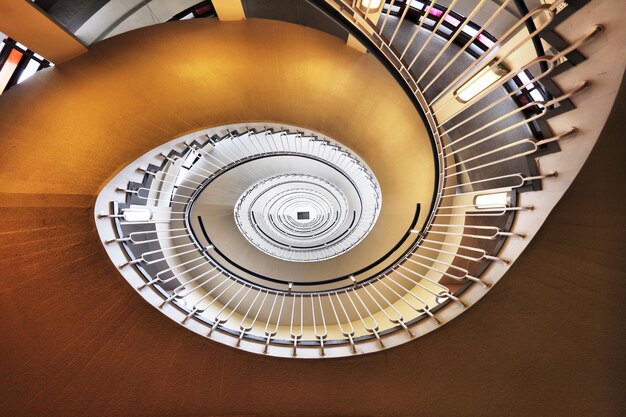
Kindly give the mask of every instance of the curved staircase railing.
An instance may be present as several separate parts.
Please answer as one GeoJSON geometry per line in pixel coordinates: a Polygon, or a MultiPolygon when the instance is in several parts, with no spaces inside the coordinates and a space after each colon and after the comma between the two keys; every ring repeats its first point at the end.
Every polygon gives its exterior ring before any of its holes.
{"type": "MultiPolygon", "coordinates": [[[[585,34],[567,45],[560,44],[540,56],[527,50],[575,9],[562,1],[536,6],[505,28],[492,40],[484,32],[512,1],[505,0],[480,28],[467,25],[487,2],[482,0],[463,18],[452,12],[456,1],[447,9],[432,2],[383,1],[374,9],[363,7],[377,1],[314,0],[310,1],[344,26],[384,63],[410,95],[430,131],[437,163],[437,191],[425,225],[407,232],[414,236],[387,257],[374,274],[356,273],[341,278],[341,286],[299,285],[297,281],[267,284],[213,251],[216,247],[189,238],[183,218],[171,216],[186,211],[198,186],[188,176],[180,177],[181,167],[208,170],[206,149],[222,141],[245,136],[258,149],[282,139],[289,142],[290,133],[271,126],[263,130],[221,132],[205,142],[170,143],[162,146],[161,159],[144,168],[141,181],[132,181],[124,188],[108,184],[96,203],[97,223],[112,259],[125,259],[119,266],[126,279],[154,306],[195,332],[250,351],[274,355],[311,358],[372,352],[405,342],[440,327],[477,301],[500,279],[538,229],[554,202],[547,202],[540,219],[534,213],[542,187],[559,173],[536,163],[536,157],[559,151],[558,142],[573,140],[578,126],[552,129],[547,119],[574,107],[571,98],[589,88],[590,82],[582,80],[574,87],[561,92],[550,77],[572,67],[570,57],[577,59],[578,49],[601,31],[601,27],[592,23],[585,34]],[[130,214],[140,207],[159,207],[159,218],[132,221],[130,214]],[[485,40],[482,49],[469,51],[482,35],[485,40]],[[175,191],[163,192],[163,182],[177,184],[175,191]],[[528,95],[531,90],[546,91],[540,97],[528,95]],[[447,25],[447,36],[435,36],[447,25]]],[[[231,161],[214,162],[207,178],[232,163],[237,164],[250,156],[232,151],[231,161]]]]}

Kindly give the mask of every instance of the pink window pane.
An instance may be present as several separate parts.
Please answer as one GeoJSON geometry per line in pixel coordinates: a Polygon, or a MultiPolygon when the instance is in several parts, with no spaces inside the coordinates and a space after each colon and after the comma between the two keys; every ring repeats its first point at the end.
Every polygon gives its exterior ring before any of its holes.
{"type": "Polygon", "coordinates": [[[443,11],[433,8],[432,7],[429,11],[429,15],[430,14],[436,17],[441,17],[443,15],[443,11]]]}
{"type": "Polygon", "coordinates": [[[483,34],[479,34],[479,35],[477,38],[477,40],[485,45],[489,48],[494,45],[494,42],[489,39],[483,34]]]}
{"type": "Polygon", "coordinates": [[[460,23],[460,20],[457,19],[453,17],[448,14],[444,19],[444,20],[453,26],[457,27],[460,23]]]}

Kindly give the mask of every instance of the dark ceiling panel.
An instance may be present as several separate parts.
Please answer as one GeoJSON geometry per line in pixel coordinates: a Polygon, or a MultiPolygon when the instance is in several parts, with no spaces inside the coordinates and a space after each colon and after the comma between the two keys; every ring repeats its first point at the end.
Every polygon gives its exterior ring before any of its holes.
{"type": "Polygon", "coordinates": [[[110,0],[38,0],[34,3],[49,14],[55,20],[69,31],[74,33],[92,16],[110,0]]]}
{"type": "Polygon", "coordinates": [[[259,18],[277,20],[304,25],[330,34],[346,41],[348,36],[347,31],[305,0],[242,0],[244,11],[247,18],[259,18]]]}

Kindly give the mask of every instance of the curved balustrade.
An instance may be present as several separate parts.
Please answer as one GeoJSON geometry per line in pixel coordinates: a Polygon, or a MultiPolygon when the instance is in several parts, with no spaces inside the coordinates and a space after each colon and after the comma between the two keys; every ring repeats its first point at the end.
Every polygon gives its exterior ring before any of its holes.
{"type": "MultiPolygon", "coordinates": [[[[405,1],[382,2],[376,10],[361,7],[361,2],[342,0],[321,0],[313,2],[345,25],[391,69],[413,99],[431,132],[437,166],[435,196],[424,223],[410,228],[406,236],[415,236],[393,250],[367,274],[359,270],[336,281],[283,280],[255,275],[220,251],[219,238],[207,234],[199,216],[191,215],[195,198],[210,181],[232,168],[241,169],[241,178],[264,179],[246,162],[266,155],[311,158],[315,163],[331,165],[361,186],[370,186],[372,194],[357,212],[368,219],[363,227],[351,224],[347,200],[319,181],[314,192],[303,178],[299,193],[314,196],[305,200],[320,222],[302,225],[282,211],[280,223],[272,223],[267,210],[262,227],[252,223],[257,221],[248,215],[239,225],[244,235],[254,229],[276,257],[287,259],[298,234],[329,224],[332,239],[354,229],[365,234],[376,220],[376,184],[364,163],[331,141],[299,132],[271,128],[233,131],[208,138],[207,142],[176,140],[161,147],[161,161],[143,157],[143,181],[120,186],[110,182],[97,201],[98,227],[113,260],[120,260],[121,273],[152,304],[193,331],[252,352],[301,357],[341,356],[368,352],[403,343],[438,327],[478,300],[503,274],[524,246],[505,251],[512,241],[525,239],[528,231],[515,226],[525,216],[532,216],[534,204],[524,204],[523,194],[542,188],[540,183],[558,175],[547,167],[537,167],[533,159],[563,140],[574,140],[575,126],[550,134],[545,123],[540,133],[530,127],[591,84],[584,80],[561,94],[517,106],[512,98],[545,80],[563,64],[566,57],[600,31],[600,27],[591,24],[587,33],[557,53],[529,57],[527,50],[537,35],[555,22],[563,2],[538,6],[504,30],[492,41],[488,38],[481,51],[469,50],[510,1],[505,0],[480,28],[475,28],[464,42],[455,42],[473,16],[487,3],[483,0],[464,18],[451,12],[456,0],[445,10],[433,1],[422,5],[416,21],[406,20],[412,10],[405,1]],[[435,35],[452,16],[455,28],[447,39],[435,35]],[[276,231],[295,233],[290,239],[276,244],[276,231]],[[332,222],[332,211],[343,212],[342,219],[332,222]],[[527,32],[527,22],[532,19],[535,30],[527,32]]],[[[128,168],[112,181],[128,180],[133,170],[128,168]]],[[[253,207],[243,199],[236,207],[253,207]]],[[[347,251],[355,244],[348,242],[339,252],[347,251]]],[[[215,192],[216,198],[232,198],[215,192]]]]}

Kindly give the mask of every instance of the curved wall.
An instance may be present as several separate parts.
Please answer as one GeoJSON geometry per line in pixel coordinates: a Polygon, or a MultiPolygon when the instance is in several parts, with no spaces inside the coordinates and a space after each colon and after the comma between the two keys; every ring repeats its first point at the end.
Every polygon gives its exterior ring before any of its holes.
{"type": "MultiPolygon", "coordinates": [[[[118,171],[144,153],[179,136],[210,127],[239,123],[263,122],[284,123],[320,132],[351,148],[368,163],[379,179],[383,196],[383,206],[378,222],[364,242],[339,260],[330,260],[321,265],[281,265],[283,276],[296,273],[321,274],[332,277],[353,271],[346,265],[365,265],[382,256],[405,234],[414,216],[417,202],[423,206],[418,227],[426,219],[433,195],[434,163],[428,135],[417,112],[401,88],[376,59],[356,51],[330,35],[304,27],[275,21],[220,22],[212,19],[198,19],[193,21],[173,22],[124,34],[93,46],[89,52],[50,71],[43,72],[0,99],[0,130],[11,150],[0,155],[1,192],[96,195],[101,187],[118,171]]],[[[258,268],[270,273],[274,259],[268,256],[258,268]]],[[[242,252],[257,251],[250,244],[242,252]]]]}
{"type": "MultiPolygon", "coordinates": [[[[526,416],[531,415],[618,416],[626,406],[621,390],[625,384],[623,325],[625,285],[624,237],[615,231],[624,229],[623,121],[625,107],[622,98],[588,163],[524,254],[492,292],[459,319],[414,342],[373,355],[314,362],[265,358],[227,348],[192,334],[154,311],[121,279],[101,247],[91,219],[94,194],[109,175],[159,140],[164,141],[207,121],[194,111],[207,103],[189,94],[167,104],[148,99],[140,77],[125,80],[122,66],[133,62],[146,68],[145,78],[154,77],[163,71],[162,65],[129,51],[113,58],[106,52],[115,45],[106,42],[88,52],[102,63],[86,73],[81,64],[90,57],[84,56],[4,94],[0,102],[2,149],[0,164],[0,413],[12,416],[79,416],[284,415],[526,416]],[[102,133],[87,138],[82,134],[86,121],[76,115],[94,107],[96,116],[88,122],[102,133]],[[121,89],[112,91],[100,82],[113,76],[121,89]],[[110,140],[129,130],[135,140],[126,142],[110,140]],[[115,102],[122,90],[136,98],[126,103],[115,102]],[[63,88],[67,77],[80,80],[70,92],[63,88]],[[181,111],[163,111],[171,104],[181,111]],[[36,92],[45,91],[44,101],[36,92]],[[64,153],[73,148],[72,158],[64,153]]],[[[168,25],[163,33],[184,48],[187,39],[168,25]]],[[[244,95],[231,110],[236,118],[249,114],[244,95]]],[[[147,45],[160,33],[147,30],[131,34],[147,45]]],[[[162,53],[184,60],[184,50],[173,51],[162,44],[162,53]]],[[[260,32],[281,38],[285,35],[278,27],[260,32]]],[[[181,66],[180,79],[191,76],[192,69],[181,66]]],[[[266,102],[293,111],[293,103],[266,102]]],[[[234,68],[226,64],[218,76],[227,76],[234,68]]],[[[177,83],[169,82],[161,88],[175,92],[177,83]]],[[[354,60],[362,63],[371,58],[354,54],[354,60]]],[[[359,127],[363,119],[341,121],[359,127]]],[[[332,134],[330,119],[322,129],[332,134]]],[[[247,94],[260,94],[250,84],[247,94]]],[[[231,122],[224,116],[215,123],[231,122]]],[[[191,32],[208,30],[196,26],[191,32]]],[[[319,77],[327,70],[321,65],[319,77]]]]}

